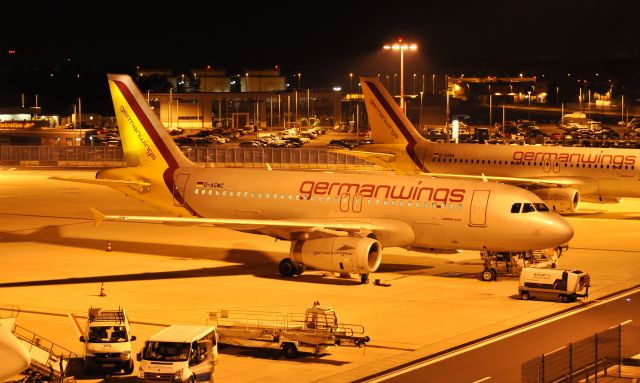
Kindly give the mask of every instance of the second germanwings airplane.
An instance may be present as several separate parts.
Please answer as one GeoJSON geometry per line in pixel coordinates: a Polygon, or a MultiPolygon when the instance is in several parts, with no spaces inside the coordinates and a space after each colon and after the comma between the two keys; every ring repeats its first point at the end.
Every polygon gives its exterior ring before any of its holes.
{"type": "Polygon", "coordinates": [[[575,212],[578,208],[580,201],[608,203],[620,202],[622,197],[640,197],[640,158],[637,150],[623,149],[540,146],[485,145],[473,144],[434,143],[422,137],[402,112],[388,92],[377,78],[360,78],[374,144],[366,146],[368,151],[352,151],[348,153],[402,173],[426,172],[431,176],[479,179],[502,182],[524,187],[538,196],[554,211],[565,214],[575,212]]]}
{"type": "Polygon", "coordinates": [[[549,248],[567,242],[573,235],[573,230],[561,216],[551,212],[538,197],[526,190],[507,185],[477,181],[428,178],[423,176],[346,174],[326,172],[283,171],[264,169],[219,168],[196,165],[185,157],[173,141],[130,77],[126,75],[109,75],[108,78],[127,167],[99,171],[94,179],[64,179],[109,186],[141,201],[151,203],[176,217],[104,215],[94,210],[96,221],[140,222],[149,223],[212,225],[291,241],[290,257],[280,261],[279,272],[285,276],[301,275],[306,265],[319,270],[360,275],[363,282],[380,266],[383,247],[398,247],[428,252],[463,249],[473,250],[518,251],[549,248]]]}

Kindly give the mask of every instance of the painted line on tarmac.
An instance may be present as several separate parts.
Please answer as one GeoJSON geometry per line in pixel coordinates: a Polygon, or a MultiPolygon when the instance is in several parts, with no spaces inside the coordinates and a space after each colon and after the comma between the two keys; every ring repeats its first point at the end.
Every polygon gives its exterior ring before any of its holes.
{"type": "Polygon", "coordinates": [[[490,335],[466,343],[425,357],[420,358],[414,361],[377,373],[353,381],[354,383],[359,382],[375,383],[384,381],[410,372],[442,361],[453,357],[485,346],[524,332],[556,321],[585,311],[638,292],[640,291],[640,284],[630,288],[614,293],[608,295],[582,305],[573,307],[551,315],[490,335]]]}
{"type": "Polygon", "coordinates": [[[486,377],[484,378],[483,378],[479,380],[472,382],[474,383],[478,383],[487,381],[493,378],[489,377],[486,377]]]}

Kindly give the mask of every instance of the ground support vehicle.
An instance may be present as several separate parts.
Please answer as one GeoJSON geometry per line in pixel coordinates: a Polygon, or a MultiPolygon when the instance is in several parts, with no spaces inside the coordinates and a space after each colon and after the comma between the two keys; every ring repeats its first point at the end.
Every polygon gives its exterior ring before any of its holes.
{"type": "Polygon", "coordinates": [[[29,368],[29,374],[39,374],[42,380],[62,382],[73,363],[78,360],[78,356],[71,351],[21,326],[14,325],[12,331],[15,336],[23,345],[29,353],[31,360],[29,368]]]}
{"type": "Polygon", "coordinates": [[[131,335],[129,321],[123,308],[113,309],[90,308],[88,312],[86,332],[79,339],[84,345],[83,373],[90,374],[97,370],[104,372],[115,372],[123,370],[125,374],[131,374],[135,368],[131,350],[131,342],[137,338],[131,335]]]}
{"type": "Polygon", "coordinates": [[[489,281],[496,280],[499,274],[518,275],[522,268],[531,266],[541,268],[549,267],[555,269],[558,259],[562,253],[568,250],[568,245],[564,244],[555,248],[540,250],[536,250],[525,252],[498,252],[484,251],[480,253],[484,268],[480,275],[481,281],[489,281]]]}
{"type": "Polygon", "coordinates": [[[181,324],[167,327],[150,337],[145,343],[143,350],[136,355],[139,362],[138,378],[144,383],[166,382],[178,383],[213,382],[215,369],[218,360],[217,335],[215,327],[195,324],[181,324]]]}
{"type": "Polygon", "coordinates": [[[364,327],[360,325],[338,323],[335,311],[330,307],[321,305],[316,301],[313,306],[309,308],[303,313],[283,313],[256,311],[228,310],[222,310],[209,313],[209,322],[215,324],[220,337],[219,342],[226,345],[255,348],[279,349],[286,358],[297,358],[300,352],[316,354],[322,353],[334,346],[362,347],[369,341],[369,337],[364,335],[364,327]]]}
{"type": "Polygon", "coordinates": [[[588,297],[588,289],[590,285],[590,275],[579,270],[545,269],[525,267],[520,274],[519,292],[521,299],[526,300],[539,296],[549,296],[555,298],[564,303],[574,301],[579,297],[588,297]]]}

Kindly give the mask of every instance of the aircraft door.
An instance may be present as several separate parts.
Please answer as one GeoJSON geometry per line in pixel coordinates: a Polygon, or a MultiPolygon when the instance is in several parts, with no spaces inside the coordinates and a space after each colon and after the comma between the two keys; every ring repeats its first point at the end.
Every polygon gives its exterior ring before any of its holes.
{"type": "Polygon", "coordinates": [[[185,202],[184,200],[186,184],[189,177],[189,173],[181,173],[175,175],[174,179],[173,192],[173,200],[174,206],[184,206],[185,202]]]}
{"type": "Polygon", "coordinates": [[[486,214],[487,208],[490,192],[489,190],[474,190],[471,204],[469,220],[469,225],[474,226],[486,226],[486,214]]]}

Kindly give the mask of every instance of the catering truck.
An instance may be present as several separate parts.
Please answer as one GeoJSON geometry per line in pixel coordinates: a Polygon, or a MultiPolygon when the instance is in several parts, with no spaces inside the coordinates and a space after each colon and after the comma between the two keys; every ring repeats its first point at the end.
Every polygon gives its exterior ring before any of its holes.
{"type": "Polygon", "coordinates": [[[328,306],[321,306],[316,300],[312,307],[306,309],[304,313],[284,313],[260,311],[226,310],[221,310],[209,313],[209,322],[215,323],[220,339],[220,344],[234,346],[280,350],[286,358],[297,358],[300,352],[318,354],[336,346],[362,347],[369,341],[369,337],[364,335],[364,327],[360,325],[339,323],[334,309],[328,306]]]}
{"type": "Polygon", "coordinates": [[[526,300],[539,296],[544,296],[556,298],[564,303],[574,301],[579,297],[588,297],[588,290],[590,283],[590,278],[588,274],[578,270],[567,270],[552,268],[544,268],[526,267],[521,270],[519,286],[519,292],[521,299],[526,300]]]}
{"type": "Polygon", "coordinates": [[[191,324],[177,324],[166,328],[153,335],[146,341],[143,350],[136,355],[139,363],[138,375],[141,381],[147,383],[163,382],[180,383],[212,382],[218,358],[217,337],[216,328],[212,326],[191,324]]]}
{"type": "Polygon", "coordinates": [[[84,343],[83,373],[91,374],[98,369],[105,371],[118,371],[123,370],[125,374],[131,374],[134,369],[134,361],[131,352],[131,342],[136,340],[136,336],[131,336],[129,321],[123,308],[113,309],[90,308],[88,312],[87,325],[84,335],[80,336],[79,340],[84,343]]]}

